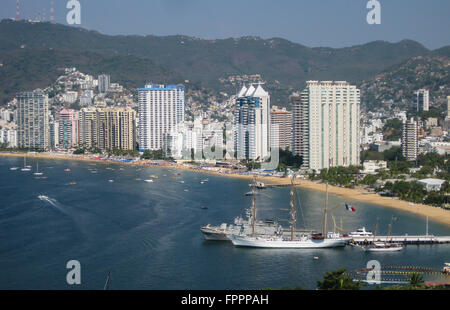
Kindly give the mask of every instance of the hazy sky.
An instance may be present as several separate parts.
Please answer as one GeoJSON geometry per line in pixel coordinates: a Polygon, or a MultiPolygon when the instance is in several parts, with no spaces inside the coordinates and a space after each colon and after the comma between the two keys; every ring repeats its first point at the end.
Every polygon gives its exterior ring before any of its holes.
{"type": "MultiPolygon", "coordinates": [[[[413,39],[432,49],[450,44],[450,0],[378,0],[381,4],[381,25],[368,25],[366,21],[367,12],[366,5],[369,0],[180,0],[78,0],[81,4],[82,22],[81,27],[96,30],[105,34],[171,35],[180,34],[209,39],[217,39],[252,35],[264,38],[280,37],[312,47],[320,46],[341,47],[364,43],[375,40],[384,40],[395,42],[405,39],[413,39]]],[[[49,19],[50,11],[50,0],[21,0],[21,18],[36,18],[38,10],[49,19]]],[[[0,18],[15,17],[16,0],[0,0],[0,18]]],[[[56,22],[66,24],[67,4],[68,0],[54,0],[56,22]]]]}

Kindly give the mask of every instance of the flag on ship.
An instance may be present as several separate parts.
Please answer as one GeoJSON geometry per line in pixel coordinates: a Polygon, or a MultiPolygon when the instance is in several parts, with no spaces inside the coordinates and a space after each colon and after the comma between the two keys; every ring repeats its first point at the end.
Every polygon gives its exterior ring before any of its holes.
{"type": "Polygon", "coordinates": [[[355,212],[356,211],[355,207],[350,205],[346,203],[345,206],[347,211],[355,212]]]}

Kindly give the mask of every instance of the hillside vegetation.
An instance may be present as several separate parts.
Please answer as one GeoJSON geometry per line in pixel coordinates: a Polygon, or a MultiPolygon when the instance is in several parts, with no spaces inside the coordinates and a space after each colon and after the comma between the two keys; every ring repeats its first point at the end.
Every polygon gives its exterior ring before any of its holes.
{"type": "Polygon", "coordinates": [[[323,47],[311,48],[279,38],[265,40],[258,37],[246,37],[217,40],[205,40],[181,35],[173,36],[110,36],[80,28],[65,26],[60,24],[19,22],[4,19],[0,24],[0,63],[4,63],[0,70],[0,102],[4,102],[11,98],[16,92],[34,87],[43,87],[58,74],[56,69],[64,67],[74,66],[89,74],[104,72],[111,74],[112,80],[130,87],[141,87],[145,81],[162,82],[175,82],[189,80],[197,86],[207,88],[216,92],[224,91],[230,94],[235,93],[237,85],[224,84],[218,80],[233,75],[260,74],[272,96],[272,103],[284,106],[289,104],[288,97],[292,91],[302,88],[305,81],[310,79],[327,80],[346,80],[359,85],[364,80],[370,81],[374,77],[416,56],[432,55],[445,58],[449,50],[444,48],[432,53],[421,44],[410,40],[405,40],[395,43],[376,41],[361,45],[336,49],[323,47]]]}

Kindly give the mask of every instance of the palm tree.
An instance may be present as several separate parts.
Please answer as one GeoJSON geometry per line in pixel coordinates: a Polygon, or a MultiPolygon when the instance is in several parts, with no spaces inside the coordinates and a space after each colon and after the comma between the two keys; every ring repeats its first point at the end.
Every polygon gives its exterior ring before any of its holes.
{"type": "Polygon", "coordinates": [[[409,281],[411,286],[416,287],[423,285],[425,281],[424,280],[422,276],[418,273],[412,273],[409,277],[409,281]]]}
{"type": "Polygon", "coordinates": [[[323,281],[317,281],[317,288],[320,290],[359,290],[364,284],[358,281],[356,283],[350,276],[345,273],[346,269],[342,268],[335,271],[329,272],[326,273],[323,281]]]}

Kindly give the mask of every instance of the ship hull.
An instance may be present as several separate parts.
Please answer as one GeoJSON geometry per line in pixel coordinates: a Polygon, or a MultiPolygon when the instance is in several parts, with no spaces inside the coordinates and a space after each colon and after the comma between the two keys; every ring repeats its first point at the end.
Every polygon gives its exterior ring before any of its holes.
{"type": "Polygon", "coordinates": [[[201,232],[203,233],[204,237],[206,240],[221,241],[230,241],[230,240],[224,232],[221,232],[205,228],[201,228],[201,232]]]}
{"type": "Polygon", "coordinates": [[[402,250],[404,248],[402,247],[397,247],[393,248],[365,248],[364,250],[367,252],[397,252],[402,250]]]}
{"type": "Polygon", "coordinates": [[[294,249],[303,248],[307,249],[316,248],[328,248],[341,247],[345,246],[347,242],[345,240],[335,239],[314,239],[287,241],[282,241],[278,239],[270,239],[246,237],[233,235],[229,235],[228,237],[232,242],[236,246],[246,247],[269,248],[290,248],[294,249]]]}

